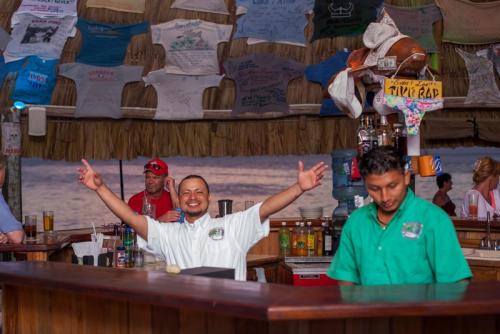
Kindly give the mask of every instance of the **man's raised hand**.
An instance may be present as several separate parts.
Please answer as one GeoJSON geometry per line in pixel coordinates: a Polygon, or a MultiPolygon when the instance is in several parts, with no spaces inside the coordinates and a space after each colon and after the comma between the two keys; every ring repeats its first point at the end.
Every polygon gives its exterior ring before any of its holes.
{"type": "Polygon", "coordinates": [[[324,162],[320,162],[315,165],[307,171],[304,170],[304,165],[303,161],[298,161],[298,183],[302,191],[307,191],[313,189],[321,184],[321,180],[324,176],[324,174],[328,166],[324,162]]]}
{"type": "Polygon", "coordinates": [[[93,169],[90,165],[87,160],[83,159],[81,160],[83,164],[85,166],[80,168],[79,169],[80,174],[79,178],[79,182],[86,186],[87,187],[92,190],[97,190],[103,183],[101,176],[93,170],[93,169]]]}

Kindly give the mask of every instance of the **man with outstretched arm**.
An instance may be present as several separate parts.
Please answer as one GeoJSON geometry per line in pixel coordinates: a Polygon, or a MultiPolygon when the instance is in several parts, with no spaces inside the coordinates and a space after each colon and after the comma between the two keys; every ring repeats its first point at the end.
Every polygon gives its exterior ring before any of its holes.
{"type": "Polygon", "coordinates": [[[286,189],[274,195],[244,211],[218,218],[211,218],[208,213],[210,197],[209,184],[199,175],[189,175],[180,182],[178,194],[180,207],[184,211],[186,224],[162,224],[155,220],[135,213],[105,185],[100,175],[94,171],[86,160],[82,160],[84,167],[80,169],[80,182],[90,189],[95,191],[112,212],[120,219],[135,229],[138,236],[138,241],[141,248],[147,247],[169,264],[177,264],[181,269],[204,266],[231,268],[235,268],[235,280],[246,280],[246,255],[249,249],[261,239],[269,234],[269,216],[281,210],[291,203],[305,192],[315,188],[320,185],[327,167],[322,161],[305,172],[303,162],[298,162],[298,171],[297,182],[286,189]]]}

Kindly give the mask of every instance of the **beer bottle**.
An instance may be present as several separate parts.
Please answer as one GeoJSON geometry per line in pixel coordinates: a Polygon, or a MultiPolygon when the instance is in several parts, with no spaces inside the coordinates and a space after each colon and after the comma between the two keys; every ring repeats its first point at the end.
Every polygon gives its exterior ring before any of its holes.
{"type": "Polygon", "coordinates": [[[297,240],[297,256],[307,256],[307,238],[304,226],[304,222],[300,222],[299,233],[298,231],[297,240]]]}
{"type": "Polygon", "coordinates": [[[323,224],[325,225],[324,230],[324,253],[323,251],[324,256],[333,256],[333,232],[330,226],[328,217],[325,216],[323,219],[323,224]]]}
{"type": "Polygon", "coordinates": [[[291,237],[291,255],[293,256],[297,256],[297,239],[299,232],[300,226],[300,222],[295,222],[295,227],[292,232],[291,237]]]}
{"type": "Polygon", "coordinates": [[[290,254],[290,236],[289,231],[286,225],[286,222],[281,222],[282,225],[279,232],[279,238],[280,256],[289,256],[290,254]]]}
{"type": "Polygon", "coordinates": [[[133,253],[134,237],[134,233],[131,227],[127,225],[124,232],[123,245],[125,248],[126,263],[125,267],[133,267],[133,253]]]}
{"type": "Polygon", "coordinates": [[[307,222],[307,256],[314,256],[315,254],[315,234],[311,221],[307,222]]]}

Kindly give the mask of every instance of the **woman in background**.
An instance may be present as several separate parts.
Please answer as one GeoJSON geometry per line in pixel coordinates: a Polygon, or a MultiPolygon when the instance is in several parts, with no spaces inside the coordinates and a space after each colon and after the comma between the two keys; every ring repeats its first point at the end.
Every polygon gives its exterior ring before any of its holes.
{"type": "Polygon", "coordinates": [[[451,175],[447,173],[442,174],[437,176],[436,183],[439,189],[434,196],[432,202],[443,209],[450,216],[456,216],[455,209],[456,207],[447,193],[452,189],[453,184],[451,175]]]}
{"type": "Polygon", "coordinates": [[[490,217],[500,217],[500,195],[497,187],[498,187],[500,171],[500,163],[490,157],[486,156],[479,159],[474,163],[473,176],[474,187],[465,193],[462,209],[463,213],[467,216],[469,216],[468,194],[472,191],[475,191],[479,193],[478,206],[478,218],[487,218],[487,212],[490,212],[490,217]]]}

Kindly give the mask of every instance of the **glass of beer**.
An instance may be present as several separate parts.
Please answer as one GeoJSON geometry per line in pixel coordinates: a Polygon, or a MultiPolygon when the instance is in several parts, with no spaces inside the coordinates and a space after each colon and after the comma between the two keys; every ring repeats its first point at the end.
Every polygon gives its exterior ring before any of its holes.
{"type": "Polygon", "coordinates": [[[37,216],[35,215],[26,215],[25,217],[24,230],[26,237],[26,241],[32,241],[36,240],[37,228],[36,223],[37,225],[37,216]]]}
{"type": "Polygon", "coordinates": [[[469,214],[470,218],[475,219],[478,217],[478,205],[479,193],[476,191],[472,191],[468,193],[468,204],[469,214]]]}
{"type": "Polygon", "coordinates": [[[54,230],[54,212],[52,211],[43,211],[43,224],[44,232],[47,232],[52,233],[54,230]]]}

